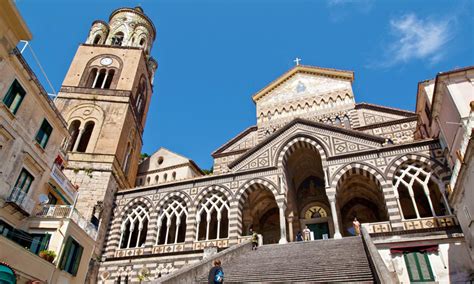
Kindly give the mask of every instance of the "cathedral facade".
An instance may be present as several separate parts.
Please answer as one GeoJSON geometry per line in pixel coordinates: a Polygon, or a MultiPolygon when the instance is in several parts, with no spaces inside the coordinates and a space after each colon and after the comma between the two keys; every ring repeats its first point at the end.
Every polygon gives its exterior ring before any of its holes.
{"type": "MultiPolygon", "coordinates": [[[[81,189],[76,208],[98,225],[99,233],[96,257],[101,256],[98,280],[104,283],[128,283],[146,275],[151,279],[157,279],[186,265],[202,260],[205,248],[213,247],[222,250],[247,240],[250,227],[261,235],[264,244],[293,242],[296,234],[307,226],[311,231],[311,239],[343,238],[355,234],[352,223],[355,216],[373,236],[379,236],[392,245],[382,245],[380,252],[388,267],[401,258],[390,254],[390,247],[406,245],[421,236],[447,254],[452,237],[426,238],[426,234],[456,227],[457,222],[446,199],[446,188],[450,175],[440,142],[436,139],[421,139],[416,137],[418,117],[414,112],[366,103],[356,103],[352,87],[355,72],[298,64],[252,96],[256,109],[256,124],[244,130],[212,153],[214,160],[213,173],[205,174],[192,160],[162,148],[140,163],[139,156],[142,145],[142,135],[153,87],[153,77],[158,63],[149,55],[156,32],[151,21],[140,8],[122,8],[113,12],[108,22],[94,21],[86,42],[80,46],[55,102],[67,121],[72,137],[67,146],[69,151],[69,164],[66,174],[81,189]]],[[[433,255],[433,264],[440,261],[433,255]]]]}

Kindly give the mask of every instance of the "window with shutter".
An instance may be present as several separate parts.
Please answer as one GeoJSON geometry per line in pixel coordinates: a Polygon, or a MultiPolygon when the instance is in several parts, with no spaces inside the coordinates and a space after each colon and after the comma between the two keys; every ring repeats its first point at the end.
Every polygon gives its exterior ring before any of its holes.
{"type": "Polygon", "coordinates": [[[409,276],[411,282],[426,282],[435,281],[434,276],[430,264],[427,252],[412,252],[410,253],[404,253],[404,257],[408,272],[409,276]]]}
{"type": "Polygon", "coordinates": [[[36,137],[36,140],[41,147],[44,148],[45,148],[50,137],[53,129],[52,127],[46,119],[44,119],[42,124],[40,128],[36,137]]]}
{"type": "Polygon", "coordinates": [[[14,115],[17,111],[22,102],[23,99],[26,94],[26,92],[16,79],[14,80],[3,100],[3,102],[14,115]]]}
{"type": "Polygon", "coordinates": [[[59,268],[75,276],[77,274],[82,256],[83,251],[83,247],[71,237],[68,237],[64,249],[60,263],[59,268]]]}

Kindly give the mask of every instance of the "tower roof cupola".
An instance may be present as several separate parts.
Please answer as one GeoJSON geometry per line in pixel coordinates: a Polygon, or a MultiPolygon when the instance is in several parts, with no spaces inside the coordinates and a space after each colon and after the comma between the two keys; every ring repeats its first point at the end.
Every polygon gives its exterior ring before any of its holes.
{"type": "Polygon", "coordinates": [[[90,31],[86,44],[96,44],[113,46],[134,47],[142,48],[146,54],[149,54],[156,36],[156,30],[154,25],[148,16],[144,14],[144,10],[140,7],[133,8],[119,8],[112,12],[109,18],[109,23],[102,21],[94,21],[90,31]]]}

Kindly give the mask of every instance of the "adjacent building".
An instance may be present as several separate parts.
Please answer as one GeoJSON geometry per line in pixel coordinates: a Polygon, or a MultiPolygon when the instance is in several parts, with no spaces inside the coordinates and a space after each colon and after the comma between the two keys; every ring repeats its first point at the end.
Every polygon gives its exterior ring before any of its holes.
{"type": "Polygon", "coordinates": [[[26,283],[31,280],[37,283],[83,283],[96,238],[96,228],[84,219],[80,215],[73,207],[77,194],[77,189],[66,177],[62,171],[67,164],[66,154],[61,145],[70,138],[66,122],[42,86],[17,47],[19,41],[31,41],[32,35],[12,1],[0,1],[0,161],[0,256],[0,262],[4,263],[12,268],[18,283],[26,283]],[[40,257],[45,249],[53,251],[56,256],[51,263],[40,257]]]}
{"type": "Polygon", "coordinates": [[[418,88],[416,112],[419,116],[419,122],[417,135],[422,138],[438,138],[442,145],[448,166],[453,172],[447,189],[450,203],[456,214],[463,231],[470,252],[470,256],[474,261],[474,187],[472,157],[473,153],[472,130],[474,126],[474,66],[456,69],[446,72],[440,72],[435,79],[420,82],[418,88]]]}

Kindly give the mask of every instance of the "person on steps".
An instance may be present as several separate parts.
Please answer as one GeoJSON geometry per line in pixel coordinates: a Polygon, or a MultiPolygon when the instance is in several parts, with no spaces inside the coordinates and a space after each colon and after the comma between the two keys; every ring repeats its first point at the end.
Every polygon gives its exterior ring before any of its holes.
{"type": "Polygon", "coordinates": [[[258,236],[257,232],[253,231],[252,234],[252,250],[257,250],[258,246],[258,236]]]}
{"type": "Polygon", "coordinates": [[[209,273],[208,279],[208,283],[211,284],[220,284],[224,282],[224,272],[221,266],[221,261],[219,260],[214,260],[213,264],[214,264],[209,273]]]}
{"type": "Polygon", "coordinates": [[[358,218],[354,217],[353,225],[354,231],[356,236],[360,236],[360,228],[361,224],[360,223],[357,219],[358,218]]]}
{"type": "Polygon", "coordinates": [[[309,241],[310,239],[310,232],[311,232],[309,228],[307,227],[309,226],[305,226],[305,229],[303,231],[304,241],[309,241]]]}
{"type": "Polygon", "coordinates": [[[296,235],[296,241],[298,242],[303,241],[303,236],[301,232],[302,231],[298,231],[296,235]]]}

